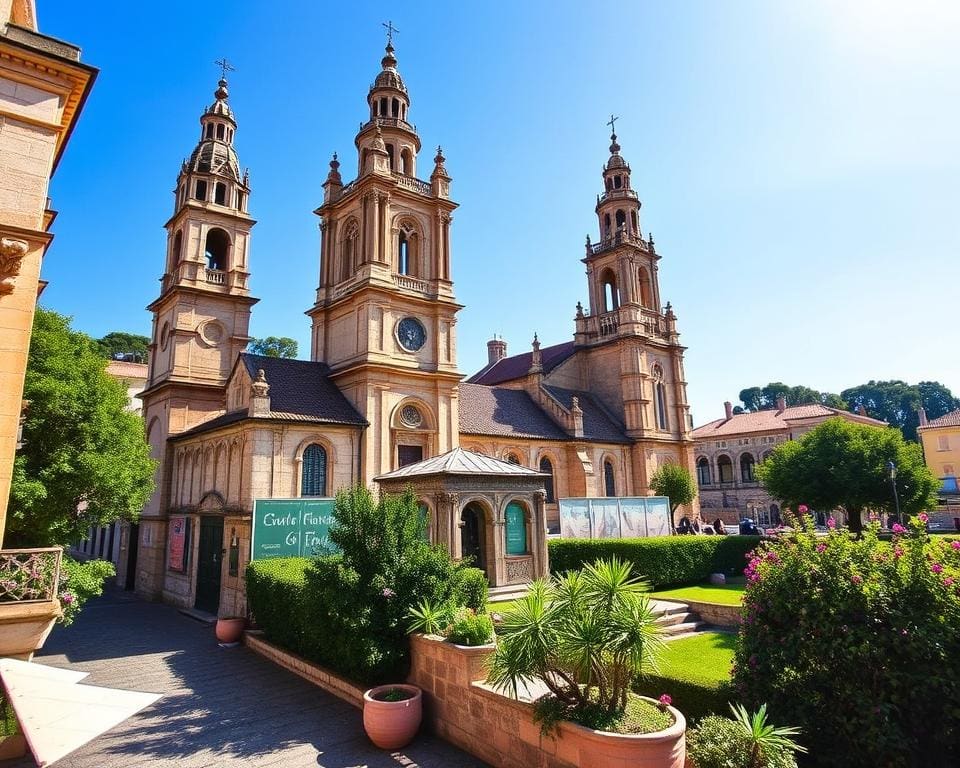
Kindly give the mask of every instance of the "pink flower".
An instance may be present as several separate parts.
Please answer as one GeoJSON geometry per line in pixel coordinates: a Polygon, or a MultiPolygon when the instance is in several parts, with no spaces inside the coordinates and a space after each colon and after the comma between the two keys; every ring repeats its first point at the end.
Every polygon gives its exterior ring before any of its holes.
{"type": "Polygon", "coordinates": [[[956,550],[960,550],[960,540],[953,540],[950,545],[952,549],[956,550]]]}
{"type": "Polygon", "coordinates": [[[826,544],[821,542],[822,543],[817,544],[816,548],[816,552],[818,553],[822,553],[827,549],[826,544]]]}
{"type": "Polygon", "coordinates": [[[906,528],[898,523],[894,523],[891,529],[894,534],[901,534],[906,532],[906,528]]]}
{"type": "Polygon", "coordinates": [[[827,521],[827,527],[831,529],[835,529],[836,527],[836,520],[832,517],[830,517],[827,521]]]}
{"type": "Polygon", "coordinates": [[[808,512],[808,508],[806,505],[802,504],[798,506],[798,512],[801,514],[805,514],[808,512]]]}
{"type": "Polygon", "coordinates": [[[664,709],[672,704],[672,697],[668,694],[665,693],[660,696],[658,700],[660,705],[664,709]]]}
{"type": "Polygon", "coordinates": [[[949,576],[944,578],[943,582],[945,586],[949,587],[953,585],[954,583],[954,578],[949,576]]]}
{"type": "Polygon", "coordinates": [[[63,592],[60,596],[61,602],[67,605],[71,604],[76,600],[75,595],[69,592],[63,592]]]}
{"type": "Polygon", "coordinates": [[[765,558],[768,562],[779,563],[780,559],[776,552],[771,551],[766,554],[766,558],[765,558]]]}
{"type": "Polygon", "coordinates": [[[388,599],[394,597],[396,593],[392,589],[388,588],[384,588],[382,592],[383,597],[388,599]]]}
{"type": "Polygon", "coordinates": [[[928,523],[929,518],[927,514],[922,512],[917,516],[920,522],[925,524],[928,523]]]}
{"type": "Polygon", "coordinates": [[[938,563],[934,563],[931,567],[931,571],[935,574],[940,574],[943,570],[943,566],[938,563]]]}
{"type": "Polygon", "coordinates": [[[904,552],[902,548],[898,546],[896,546],[895,548],[894,546],[893,554],[895,558],[899,558],[899,557],[903,556],[904,552]]]}
{"type": "Polygon", "coordinates": [[[862,584],[863,580],[863,579],[860,575],[856,574],[854,574],[851,578],[852,583],[856,585],[858,585],[862,584]]]}

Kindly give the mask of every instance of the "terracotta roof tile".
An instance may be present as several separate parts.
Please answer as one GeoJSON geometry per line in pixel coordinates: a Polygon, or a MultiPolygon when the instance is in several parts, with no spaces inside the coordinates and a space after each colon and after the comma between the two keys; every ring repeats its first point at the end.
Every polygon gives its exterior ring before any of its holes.
{"type": "Polygon", "coordinates": [[[960,408],[930,421],[926,424],[921,426],[920,428],[952,426],[960,426],[960,408]]]}
{"type": "Polygon", "coordinates": [[[631,442],[625,433],[625,426],[589,393],[561,388],[553,386],[545,386],[546,390],[568,410],[572,408],[572,400],[574,396],[578,397],[580,407],[583,412],[583,439],[592,441],[603,442],[627,443],[631,442]]]}
{"type": "Polygon", "coordinates": [[[477,385],[463,382],[459,386],[459,430],[463,434],[522,437],[555,440],[567,440],[568,436],[530,397],[525,391],[477,385]]]}
{"type": "Polygon", "coordinates": [[[116,378],[125,378],[146,379],[148,374],[148,368],[147,364],[122,361],[118,360],[110,360],[106,367],[106,372],[110,375],[116,378]]]}
{"type": "MultiPolygon", "coordinates": [[[[503,358],[492,365],[486,367],[466,380],[468,384],[480,384],[489,386],[524,377],[528,374],[531,364],[532,352],[527,352],[522,354],[503,358]]],[[[573,340],[541,349],[543,373],[548,373],[575,353],[573,340]]]]}
{"type": "Polygon", "coordinates": [[[692,435],[695,440],[748,433],[784,430],[791,428],[792,422],[815,418],[825,419],[837,416],[853,421],[878,426],[886,426],[886,422],[817,404],[789,406],[782,411],[771,409],[734,415],[731,419],[719,419],[693,429],[692,435]]]}

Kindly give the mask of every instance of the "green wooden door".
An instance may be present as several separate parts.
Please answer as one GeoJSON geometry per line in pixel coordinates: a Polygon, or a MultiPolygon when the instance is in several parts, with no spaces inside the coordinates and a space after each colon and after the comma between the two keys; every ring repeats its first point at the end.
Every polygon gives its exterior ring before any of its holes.
{"type": "Polygon", "coordinates": [[[203,516],[200,520],[199,543],[197,562],[197,578],[195,608],[214,614],[218,613],[220,597],[223,549],[223,518],[216,516],[203,516]]]}
{"type": "Polygon", "coordinates": [[[511,502],[507,507],[505,516],[506,522],[506,555],[522,555],[527,554],[527,535],[525,514],[523,508],[515,502],[511,502]]]}

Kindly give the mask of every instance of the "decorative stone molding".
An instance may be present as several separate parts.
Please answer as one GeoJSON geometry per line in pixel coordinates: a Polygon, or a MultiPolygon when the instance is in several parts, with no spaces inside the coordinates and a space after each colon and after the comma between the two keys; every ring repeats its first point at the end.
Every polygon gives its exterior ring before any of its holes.
{"type": "Polygon", "coordinates": [[[527,583],[531,581],[535,578],[532,557],[523,557],[519,558],[509,557],[506,559],[507,575],[507,582],[511,584],[514,583],[527,583]]]}
{"type": "Polygon", "coordinates": [[[6,295],[13,292],[15,285],[15,278],[19,275],[22,264],[22,260],[29,248],[27,241],[10,238],[0,238],[0,295],[6,295]]]}

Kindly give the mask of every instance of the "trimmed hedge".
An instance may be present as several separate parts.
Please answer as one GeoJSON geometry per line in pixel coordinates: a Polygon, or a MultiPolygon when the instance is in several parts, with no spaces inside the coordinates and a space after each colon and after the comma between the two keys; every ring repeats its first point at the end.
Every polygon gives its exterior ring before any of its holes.
{"type": "Polygon", "coordinates": [[[307,590],[306,573],[312,563],[309,558],[290,557],[251,561],[246,569],[246,584],[248,603],[253,611],[255,621],[272,641],[303,655],[306,641],[306,632],[304,608],[307,602],[307,590]]]}
{"type": "Polygon", "coordinates": [[[679,679],[654,675],[645,676],[634,683],[633,689],[636,693],[658,699],[661,694],[668,693],[671,697],[673,706],[679,709],[689,721],[694,721],[711,714],[721,714],[729,712],[729,703],[736,701],[733,688],[730,682],[711,684],[704,681],[679,679]]]}
{"type": "Polygon", "coordinates": [[[555,539],[548,542],[551,572],[558,573],[579,569],[587,564],[614,556],[632,563],[634,574],[647,580],[653,588],[694,584],[704,581],[712,573],[741,576],[747,561],[745,556],[760,543],[760,536],[676,536],[624,539],[555,539]]]}

